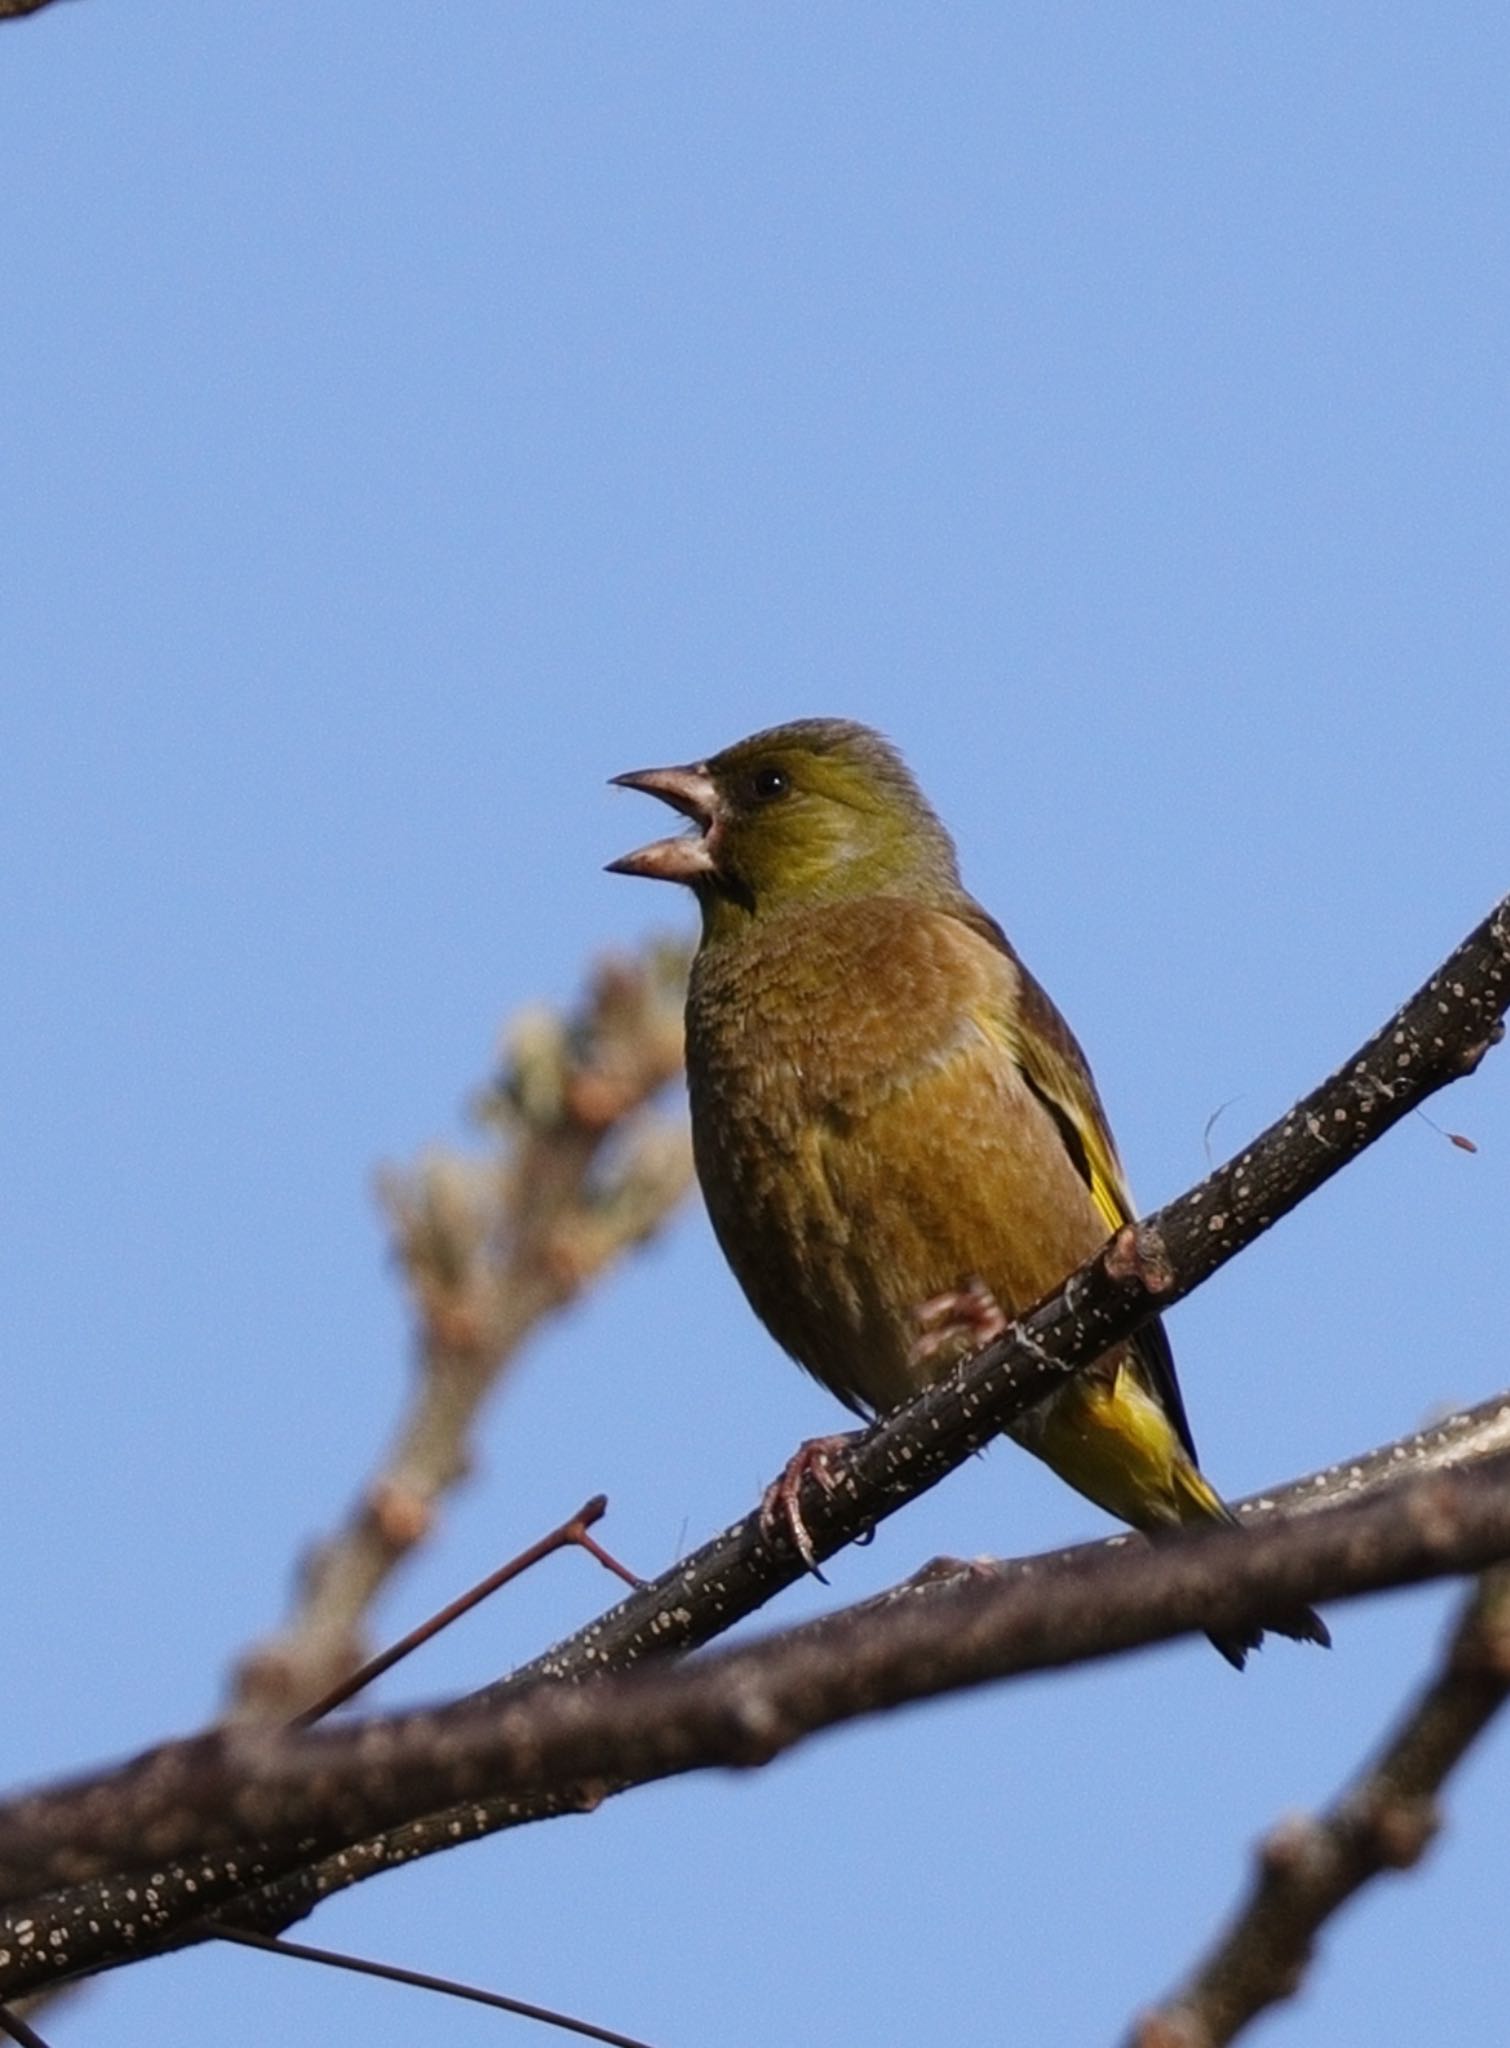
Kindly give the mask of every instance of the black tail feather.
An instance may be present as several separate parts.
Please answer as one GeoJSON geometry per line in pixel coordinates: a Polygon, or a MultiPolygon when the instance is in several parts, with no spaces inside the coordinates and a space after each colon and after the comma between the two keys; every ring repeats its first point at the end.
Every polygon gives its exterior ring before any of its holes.
{"type": "Polygon", "coordinates": [[[1209,1632],[1209,1639],[1222,1656],[1238,1670],[1243,1670],[1249,1652],[1261,1647],[1266,1630],[1283,1635],[1292,1640],[1312,1642],[1323,1648],[1331,1648],[1331,1637],[1326,1624],[1314,1610],[1306,1607],[1240,1630],[1209,1632]]]}

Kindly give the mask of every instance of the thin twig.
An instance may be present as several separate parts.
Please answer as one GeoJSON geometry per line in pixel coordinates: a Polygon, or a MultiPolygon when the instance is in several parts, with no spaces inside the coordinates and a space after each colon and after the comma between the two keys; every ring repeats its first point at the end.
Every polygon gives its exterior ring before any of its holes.
{"type": "Polygon", "coordinates": [[[1260,1846],[1253,1888],[1209,1953],[1180,1989],[1134,2024],[1129,2048],[1222,2048],[1263,2012],[1299,1989],[1323,1925],[1372,1878],[1414,1866],[1439,1826],[1438,1795],[1451,1772],[1503,1705],[1510,1690],[1510,1565],[1486,1571],[1465,1606],[1437,1673],[1376,1756],[1324,1815],[1286,1818],[1260,1846]]]}
{"type": "Polygon", "coordinates": [[[649,2048],[643,2041],[548,2008],[454,1980],[378,1961],[242,1930],[224,1929],[220,1937],[266,1952],[312,1962],[456,1998],[533,2020],[615,2048],[649,2048]]]}
{"type": "Polygon", "coordinates": [[[363,1690],[493,1594],[561,1548],[584,1547],[622,1576],[630,1576],[585,1534],[607,1511],[607,1497],[599,1494],[584,1504],[574,1515],[474,1585],[330,1690],[324,1697],[290,1718],[288,1725],[295,1729],[313,1726],[363,1690]]]}

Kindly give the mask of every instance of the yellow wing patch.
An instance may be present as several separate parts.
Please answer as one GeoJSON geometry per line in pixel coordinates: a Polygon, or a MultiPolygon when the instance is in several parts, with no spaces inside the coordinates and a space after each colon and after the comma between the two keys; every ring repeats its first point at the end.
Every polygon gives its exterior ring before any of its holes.
{"type": "Polygon", "coordinates": [[[1090,1164],[1090,1190],[1096,1207],[1107,1224],[1109,1232],[1115,1232],[1129,1220],[1131,1204],[1126,1200],[1114,1159],[1096,1141],[1098,1133],[1081,1129],[1080,1133],[1090,1164]]]}

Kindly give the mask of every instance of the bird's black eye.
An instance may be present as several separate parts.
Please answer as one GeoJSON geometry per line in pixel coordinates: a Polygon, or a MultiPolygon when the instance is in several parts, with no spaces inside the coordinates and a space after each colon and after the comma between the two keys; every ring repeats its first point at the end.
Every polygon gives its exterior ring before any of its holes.
{"type": "Polygon", "coordinates": [[[788,794],[791,786],[790,779],[785,771],[776,767],[768,766],[756,770],[751,777],[751,793],[758,802],[767,803],[777,800],[788,794]]]}

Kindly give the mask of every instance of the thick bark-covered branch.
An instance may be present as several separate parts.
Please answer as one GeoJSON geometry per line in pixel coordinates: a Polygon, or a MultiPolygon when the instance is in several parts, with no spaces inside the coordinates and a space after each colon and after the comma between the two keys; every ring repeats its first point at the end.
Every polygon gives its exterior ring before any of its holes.
{"type": "MultiPolygon", "coordinates": [[[[470,1801],[407,1823],[335,1856],[303,1867],[235,1904],[233,1915],[239,1923],[278,1930],[303,1917],[324,1898],[388,1869],[521,1824],[593,1806],[603,1794],[600,1787],[578,1788],[543,1796],[470,1801]]],[[[1426,1429],[1234,1504],[1242,1521],[1333,1507],[1409,1477],[1475,1465],[1510,1449],[1510,1391],[1436,1422],[1426,1429]]],[[[934,1597],[957,1578],[1048,1579],[1095,1556],[1138,1543],[1133,1536],[1114,1536],[1102,1541],[1012,1560],[938,1560],[914,1578],[856,1608],[934,1597]]],[[[511,1690],[543,1674],[578,1678],[615,1668],[621,1639],[600,1621],[518,1671],[508,1683],[511,1690]]],[[[642,1637],[633,1602],[618,1610],[627,1640],[637,1647],[642,1637]]],[[[668,1579],[660,1582],[664,1599],[671,1599],[668,1579]]],[[[72,1926],[79,1916],[70,1910],[61,1916],[72,1926]]],[[[170,1907],[171,1887],[162,1894],[165,1911],[170,1907]]]]}
{"type": "MultiPolygon", "coordinates": [[[[138,1958],[191,1920],[201,1924],[179,1939],[201,1939],[214,1929],[199,1916],[229,1898],[236,1925],[284,1927],[333,1893],[389,1868],[528,1821],[592,1807],[609,1788],[591,1784],[547,1795],[477,1800],[424,1817],[315,1863],[297,1861],[281,1875],[267,1860],[215,1856],[161,1864],[148,1882],[117,1878],[88,1883],[0,1914],[0,1982],[8,1988],[138,1958]]],[[[1236,1504],[1244,1520],[1314,1512],[1375,1494],[1405,1478],[1479,1466],[1510,1450],[1509,1391],[1411,1436],[1236,1504]]],[[[941,1560],[914,1579],[832,1618],[835,1628],[880,1606],[934,1601],[957,1581],[1050,1581],[1095,1559],[1136,1545],[1137,1538],[1118,1538],[1006,1562],[941,1560]]]]}
{"type": "MultiPolygon", "coordinates": [[[[1510,1453],[1510,1389],[1471,1407],[1437,1419],[1420,1431],[1231,1504],[1241,1526],[1259,1527],[1271,1518],[1308,1515],[1368,1497],[1404,1481],[1447,1470],[1466,1469],[1510,1453]]],[[[911,1578],[849,1611],[857,1613],[904,1599],[931,1598],[964,1579],[1055,1580],[1105,1553],[1138,1545],[1143,1539],[1129,1532],[1048,1552],[1007,1559],[946,1557],[933,1560],[911,1578]]]]}
{"type": "MultiPolygon", "coordinates": [[[[1154,1312],[1191,1290],[1435,1089],[1472,1068],[1501,1033],[1499,1019],[1510,1002],[1510,904],[1508,899],[1457,950],[1440,971],[1346,1066],[1237,1158],[1135,1231],[1127,1231],[988,1351],[869,1431],[841,1466],[835,1493],[803,1501],[820,1554],[827,1555],[939,1479],[1011,1419],[1154,1312]]],[[[260,1840],[252,1854],[196,1860],[193,1869],[156,1871],[149,1887],[105,1879],[50,1907],[46,1942],[53,1971],[25,1969],[28,1978],[91,1967],[187,1924],[234,1892],[251,1893],[299,1865],[298,1876],[236,1908],[253,1925],[284,1924],[326,1892],[374,1871],[480,1833],[589,1802],[605,1788],[566,1787],[549,1794],[483,1800],[412,1823],[311,1867],[308,1850],[275,1859],[260,1840]]],[[[503,1710],[538,1676],[579,1679],[695,1646],[752,1611],[801,1572],[790,1553],[767,1545],[750,1515],[646,1590],[478,1700],[503,1710]]],[[[17,1966],[24,1962],[0,1926],[0,1948],[17,1966]]],[[[1325,1597],[1328,1585],[1305,1585],[1296,1596],[1325,1597]]],[[[1224,1620],[1206,1609],[1185,1626],[1224,1620]]],[[[1118,1565],[1136,1569],[1131,1549],[1118,1554],[1118,1565]]],[[[34,1917],[25,1931],[35,1943],[42,1927],[34,1917]]]]}
{"type": "Polygon", "coordinates": [[[1437,1797],[1448,1776],[1510,1696],[1510,1565],[1487,1570],[1467,1603],[1437,1673],[1376,1757],[1324,1815],[1291,1817],[1281,1822],[1260,1846],[1252,1892],[1191,1978],[1159,2008],[1144,2015],[1133,2028],[1129,2048],[1223,2048],[1263,2011],[1295,1994],[1322,1928],[1344,1903],[1374,1877],[1413,1866],[1438,1831],[1437,1797]]]}
{"type": "Polygon", "coordinates": [[[702,1660],[613,1676],[593,1685],[566,1687],[542,1679],[518,1694],[304,1732],[225,1730],[163,1746],[110,1774],[0,1807],[0,1897],[9,1901],[125,1867],[194,1854],[213,1856],[253,1839],[269,1859],[333,1851],[399,1819],[461,1799],[518,1796],[585,1782],[625,1786],[715,1766],[758,1766],[816,1731],[905,1703],[1012,1675],[1107,1656],[1192,1630],[1232,1628],[1259,1610],[1330,1599],[1481,1567],[1510,1554],[1510,1457],[1502,1454],[1474,1471],[1432,1475],[1320,1515],[1270,1521],[1250,1531],[1211,1528],[1164,1544],[1101,1552],[1049,1580],[963,1580],[935,1599],[835,1616],[702,1660]]]}

